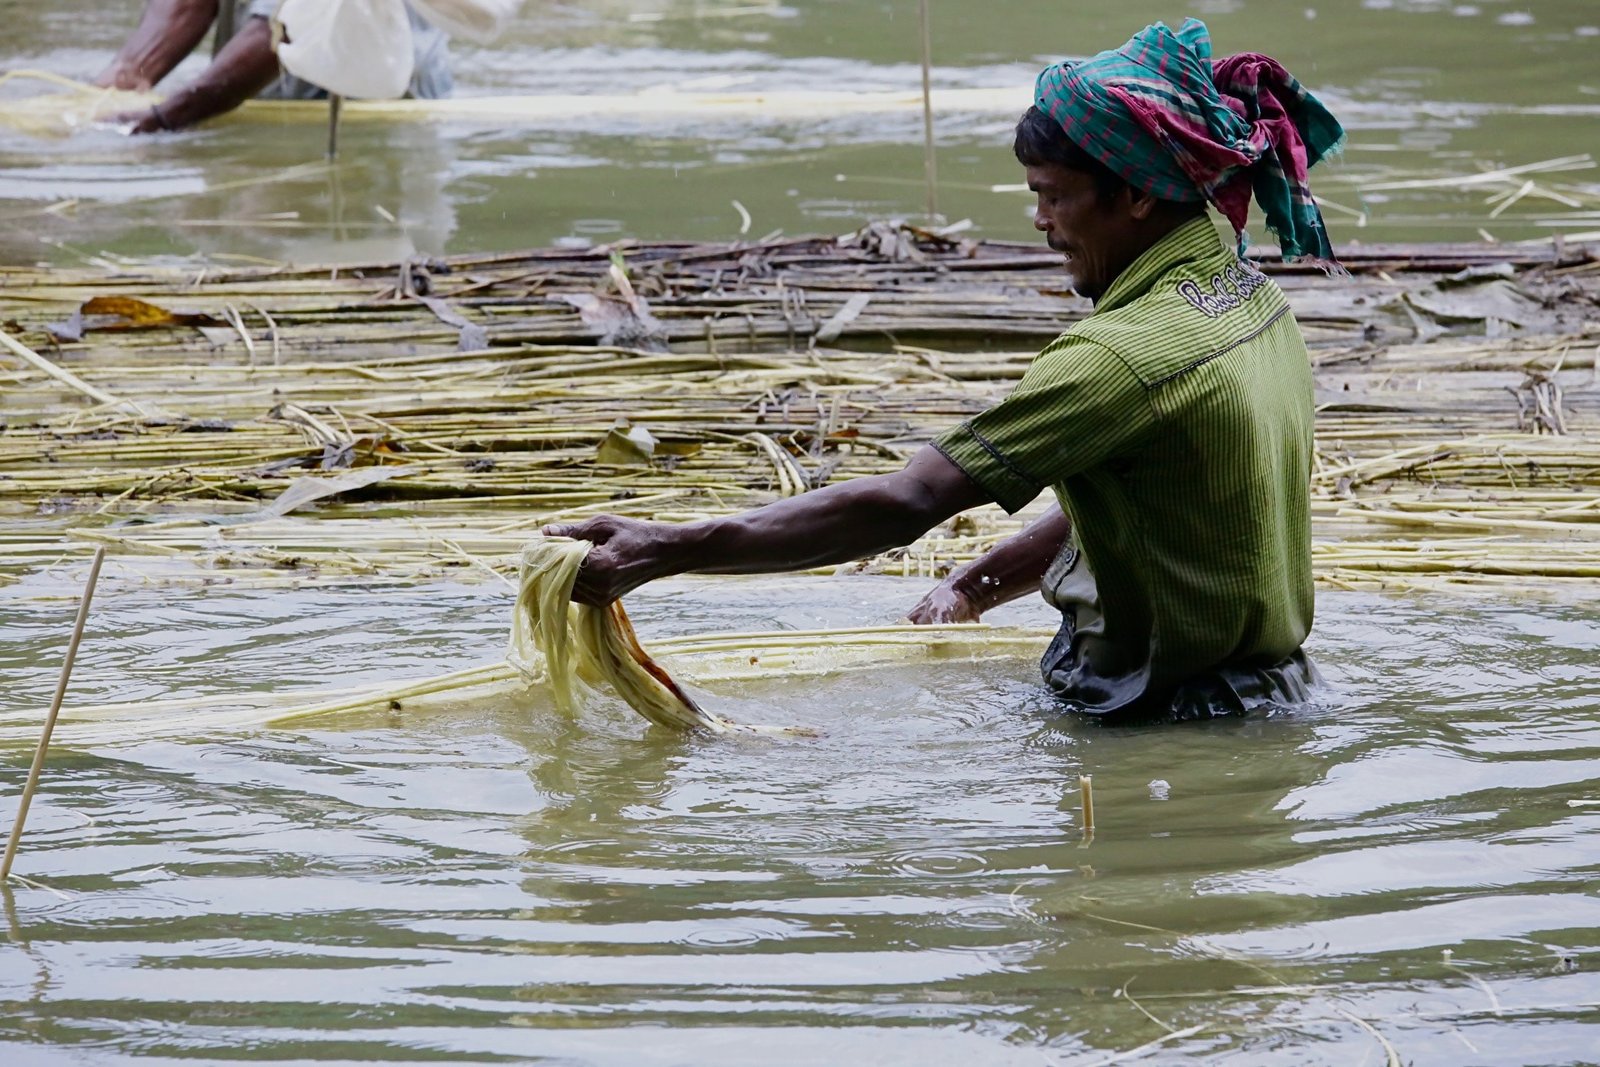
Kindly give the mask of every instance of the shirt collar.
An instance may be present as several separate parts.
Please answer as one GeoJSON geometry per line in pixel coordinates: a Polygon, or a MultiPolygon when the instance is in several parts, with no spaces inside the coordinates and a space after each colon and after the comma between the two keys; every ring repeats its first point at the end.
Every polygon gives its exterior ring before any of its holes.
{"type": "Polygon", "coordinates": [[[1212,256],[1226,248],[1207,212],[1185,222],[1167,234],[1144,252],[1115,279],[1095,307],[1094,314],[1100,314],[1124,306],[1148,292],[1157,279],[1178,264],[1212,256]]]}

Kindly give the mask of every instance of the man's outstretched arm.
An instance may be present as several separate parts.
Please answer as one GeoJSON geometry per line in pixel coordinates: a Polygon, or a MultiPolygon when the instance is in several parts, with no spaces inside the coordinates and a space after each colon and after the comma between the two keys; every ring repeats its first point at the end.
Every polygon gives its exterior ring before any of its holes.
{"type": "Polygon", "coordinates": [[[925,596],[908,614],[909,621],[919,624],[974,622],[990,609],[1039,590],[1045,573],[1071,534],[1071,522],[1058,506],[1052,506],[1048,513],[977,559],[958,568],[925,596]]]}
{"type": "Polygon", "coordinates": [[[678,573],[770,573],[843,563],[909,544],[937,524],[966,509],[989,501],[987,494],[945,456],[930,446],[919,450],[901,471],[843,482],[731,517],[674,525],[604,515],[581,523],[548,526],[544,533],[593,541],[594,545],[574,587],[574,599],[589,604],[605,604],[654,579],[678,573]]]}
{"type": "Polygon", "coordinates": [[[168,129],[180,129],[234,109],[272,83],[281,70],[273,47],[269,19],[251,16],[224,47],[211,64],[194,82],[175,93],[155,108],[118,117],[133,124],[130,133],[141,134],[168,129]]]}
{"type": "Polygon", "coordinates": [[[107,68],[95,81],[101,87],[146,92],[159,82],[199,44],[217,15],[219,0],[149,0],[139,25],[107,68]]]}

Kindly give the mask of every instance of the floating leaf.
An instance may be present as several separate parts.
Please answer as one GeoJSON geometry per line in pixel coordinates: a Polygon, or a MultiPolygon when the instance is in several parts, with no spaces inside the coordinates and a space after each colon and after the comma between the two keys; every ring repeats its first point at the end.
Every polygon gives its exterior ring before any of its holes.
{"type": "Polygon", "coordinates": [[[633,427],[628,419],[618,419],[597,448],[597,463],[616,466],[649,466],[652,460],[657,446],[657,439],[645,427],[633,427]]]}
{"type": "Polygon", "coordinates": [[[561,294],[558,298],[578,310],[581,320],[594,329],[598,335],[597,342],[602,345],[635,348],[651,351],[667,351],[665,328],[652,314],[646,301],[630,289],[627,295],[620,297],[607,294],[582,293],[578,294],[561,294]]]}
{"type": "Polygon", "coordinates": [[[414,473],[418,468],[405,466],[369,467],[330,476],[309,476],[296,479],[272,501],[262,508],[237,520],[244,522],[280,517],[309,503],[365,487],[381,481],[414,473]]]}
{"type": "Polygon", "coordinates": [[[481,325],[472,322],[441,298],[419,294],[416,299],[425,306],[441,321],[458,330],[458,349],[464,352],[481,351],[489,347],[488,331],[481,325]]]}
{"type": "Polygon", "coordinates": [[[219,320],[203,313],[174,312],[140,299],[124,296],[93,297],[84,303],[64,322],[47,326],[48,331],[59,341],[81,341],[85,332],[92,330],[126,330],[186,326],[216,326],[219,320]]]}
{"type": "Polygon", "coordinates": [[[842,332],[856,320],[869,303],[872,293],[859,293],[850,297],[845,303],[816,333],[813,339],[815,343],[824,344],[830,343],[838,339],[842,332]]]}
{"type": "Polygon", "coordinates": [[[1405,293],[1401,298],[1407,305],[1442,325],[1475,323],[1497,320],[1523,327],[1546,326],[1553,317],[1539,301],[1515,284],[1492,275],[1487,280],[1459,281],[1447,288],[1432,286],[1405,293]]]}

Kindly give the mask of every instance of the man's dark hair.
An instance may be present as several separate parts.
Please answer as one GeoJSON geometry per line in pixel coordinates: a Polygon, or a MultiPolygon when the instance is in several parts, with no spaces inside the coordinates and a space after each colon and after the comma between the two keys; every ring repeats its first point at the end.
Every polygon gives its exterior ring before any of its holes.
{"type": "MultiPolygon", "coordinates": [[[[1099,201],[1107,203],[1128,183],[1113,171],[1072,140],[1055,120],[1036,106],[1031,106],[1017,123],[1013,148],[1017,160],[1024,166],[1055,164],[1089,175],[1095,184],[1099,201]]],[[[1178,218],[1205,213],[1206,207],[1204,200],[1191,201],[1162,201],[1161,206],[1178,218]]]]}
{"type": "Polygon", "coordinates": [[[1024,166],[1039,166],[1055,164],[1090,175],[1094,181],[1100,201],[1109,201],[1127,183],[1118,175],[1069,138],[1058,122],[1036,106],[1030,106],[1017,123],[1013,148],[1017,160],[1024,166]]]}

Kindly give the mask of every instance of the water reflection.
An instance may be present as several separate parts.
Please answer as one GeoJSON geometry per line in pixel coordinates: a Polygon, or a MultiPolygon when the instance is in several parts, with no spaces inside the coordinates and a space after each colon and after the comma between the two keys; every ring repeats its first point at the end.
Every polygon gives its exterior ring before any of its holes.
{"type": "MultiPolygon", "coordinates": [[[[330,176],[283,177],[285,168],[319,166],[324,134],[319,123],[220,124],[200,132],[136,143],[105,132],[41,141],[0,129],[0,252],[8,261],[77,263],[103,255],[251,254],[270,259],[355,261],[383,249],[498,251],[579,236],[581,220],[615,219],[617,228],[586,234],[593,241],[621,236],[726,239],[739,233],[738,199],[753,215],[751,235],[850,228],[871,217],[921,212],[920,116],[916,113],[768,115],[758,112],[713,120],[646,115],[346,125],[344,162],[330,176]],[[259,182],[237,206],[231,182],[259,182]]],[[[1471,174],[1483,167],[1528,164],[1583,151],[1600,106],[1592,53],[1600,25],[1588,0],[1549,0],[1525,11],[1502,1],[1467,6],[1424,2],[1318,8],[1253,0],[1185,7],[1158,0],[1042,10],[1021,0],[945,6],[935,12],[936,85],[953,88],[1025,88],[1042,63],[1117,43],[1144,22],[1198,13],[1209,20],[1220,49],[1264,51],[1280,59],[1331,103],[1352,134],[1345,156],[1318,178],[1338,240],[1476,240],[1482,228],[1501,241],[1594,230],[1582,207],[1596,190],[1588,174],[1547,176],[1569,202],[1529,195],[1491,219],[1486,189],[1362,190],[1383,179],[1471,174]]],[[[587,1],[527,7],[507,38],[488,48],[456,43],[458,90],[466,96],[839,90],[916,91],[915,5],[906,0],[864,5],[811,0],[771,6],[665,0],[647,5],[587,1]]],[[[971,217],[986,235],[1031,241],[1024,199],[992,188],[1019,180],[1006,146],[1012,113],[941,114],[941,207],[950,218],[971,217]]],[[[77,77],[92,77],[127,28],[80,0],[17,11],[2,67],[34,66],[77,77]]]]}
{"type": "MultiPolygon", "coordinates": [[[[345,729],[137,742],[59,754],[36,809],[23,870],[71,898],[18,889],[11,944],[0,948],[0,993],[15,1004],[0,1038],[174,1056],[248,1047],[256,1057],[546,1055],[596,1063],[747,1062],[753,1048],[783,1062],[1085,1062],[1159,1038],[1198,1061],[1345,1064],[1383,1054],[1370,1025],[1413,1063],[1542,1063],[1594,1040],[1595,816],[1567,805],[1600,783],[1600,686],[1577,670],[1594,654],[1593,618],[1578,608],[1523,609],[1337,594],[1322,597],[1315,652],[1334,683],[1322,708],[1168,729],[1106,729],[1056,714],[1026,662],[848,675],[795,686],[722,687],[708,698],[752,720],[814,723],[825,735],[809,741],[689,741],[648,730],[613,703],[570,720],[539,704],[350,720],[345,729]],[[1098,835],[1083,848],[1075,792],[1079,772],[1095,774],[1098,835]]],[[[475,589],[390,594],[379,614],[348,593],[210,594],[187,620],[137,593],[111,593],[82,665],[86,685],[106,696],[173,692],[206,657],[179,671],[121,651],[109,631],[221,641],[235,685],[265,684],[292,662],[319,675],[427,673],[479,658],[499,641],[504,603],[475,589]]],[[[640,599],[637,614],[649,632],[763,625],[840,623],[892,617],[915,597],[915,581],[679,581],[640,599]]],[[[3,647],[47,648],[49,606],[14,601],[0,626],[3,647]]],[[[50,661],[43,655],[19,672],[30,699],[49,687],[50,661]]],[[[10,751],[3,772],[20,781],[27,754],[10,751]]]]}
{"type": "MultiPolygon", "coordinates": [[[[305,178],[258,183],[208,192],[180,203],[165,203],[151,221],[184,228],[202,255],[251,255],[279,262],[389,262],[415,256],[444,253],[457,227],[454,198],[446,193],[449,177],[458,162],[455,143],[428,124],[410,124],[383,132],[381,143],[373,143],[374,129],[357,129],[345,132],[344,157],[336,166],[309,166],[305,178]]],[[[289,159],[301,154],[300,150],[290,150],[289,159]]]]}
{"type": "MultiPolygon", "coordinates": [[[[70,208],[54,213],[35,213],[28,225],[14,225],[0,235],[0,256],[15,263],[53,257],[76,266],[98,259],[98,249],[79,245],[115,234],[155,255],[202,255],[224,262],[347,262],[386,261],[445,252],[457,227],[457,195],[447,190],[458,161],[455,142],[433,125],[408,124],[385,130],[354,125],[344,134],[344,156],[332,165],[316,157],[299,130],[233,128],[195,132],[197,142],[235,141],[220,160],[194,157],[195,144],[177,139],[150,139],[129,143],[119,138],[104,151],[125,150],[132,159],[107,158],[98,164],[42,159],[0,170],[0,187],[19,197],[70,208]],[[52,235],[59,223],[72,233],[63,240],[52,235]]],[[[101,133],[89,137],[98,142],[115,135],[101,133]]]]}

